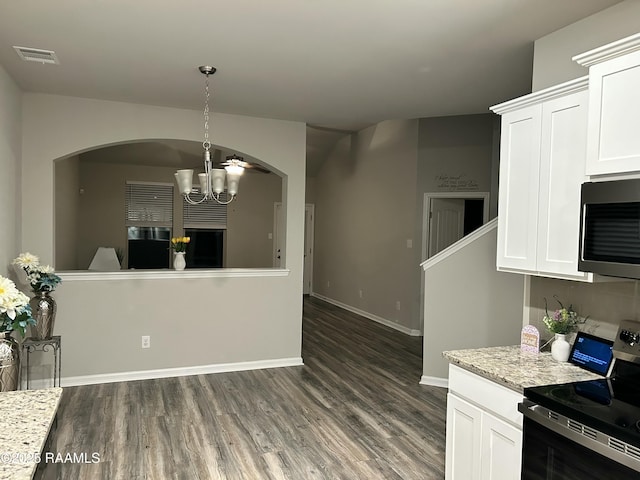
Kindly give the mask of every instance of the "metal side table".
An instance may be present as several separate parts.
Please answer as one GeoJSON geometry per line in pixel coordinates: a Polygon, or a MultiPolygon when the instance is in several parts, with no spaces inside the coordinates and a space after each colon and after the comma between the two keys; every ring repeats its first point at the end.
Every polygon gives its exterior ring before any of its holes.
{"type": "Polygon", "coordinates": [[[23,357],[26,363],[25,375],[26,389],[30,389],[30,354],[36,351],[49,352],[53,351],[54,358],[53,381],[53,387],[60,387],[61,369],[61,336],[57,335],[58,336],[53,336],[49,339],[35,339],[31,337],[28,338],[22,342],[22,347],[23,357]]]}

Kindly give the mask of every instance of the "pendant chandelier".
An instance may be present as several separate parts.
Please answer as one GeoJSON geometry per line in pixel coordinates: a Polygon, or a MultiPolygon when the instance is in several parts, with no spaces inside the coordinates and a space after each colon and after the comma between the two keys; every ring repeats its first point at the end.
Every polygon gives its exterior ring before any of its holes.
{"type": "Polygon", "coordinates": [[[222,204],[228,204],[236,198],[240,177],[243,173],[242,158],[237,156],[227,157],[227,164],[224,169],[212,168],[211,153],[211,143],[209,139],[209,76],[216,72],[216,68],[209,66],[199,66],[200,72],[205,75],[204,137],[203,146],[204,173],[198,173],[198,179],[200,186],[199,192],[203,197],[198,200],[191,199],[190,194],[196,192],[193,188],[193,169],[181,169],[174,173],[180,193],[184,198],[186,202],[193,205],[202,203],[209,200],[222,204]],[[225,189],[225,179],[227,188],[227,197],[226,201],[221,195],[225,189]]]}

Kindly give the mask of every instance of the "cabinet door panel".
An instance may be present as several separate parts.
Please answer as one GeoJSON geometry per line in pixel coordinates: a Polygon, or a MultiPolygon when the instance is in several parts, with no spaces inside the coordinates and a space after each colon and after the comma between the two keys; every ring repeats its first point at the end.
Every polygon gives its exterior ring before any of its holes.
{"type": "Polygon", "coordinates": [[[446,457],[445,480],[472,480],[479,479],[480,467],[482,410],[449,393],[447,399],[446,446],[446,457]]]}
{"type": "Polygon", "coordinates": [[[536,266],[537,223],[541,120],[542,105],[536,105],[502,115],[502,121],[498,230],[497,266],[508,269],[535,270],[536,266]]]}
{"type": "Polygon", "coordinates": [[[634,52],[590,67],[589,76],[589,134],[587,146],[587,175],[593,175],[640,171],[640,137],[636,128],[640,121],[640,59],[640,52],[634,52]]]}
{"type": "Polygon", "coordinates": [[[521,478],[522,432],[514,427],[488,414],[483,414],[482,427],[481,480],[517,480],[521,478]]]}
{"type": "Polygon", "coordinates": [[[523,399],[523,395],[493,381],[452,364],[449,364],[449,391],[453,393],[459,398],[465,399],[483,407],[492,414],[502,418],[522,428],[523,418],[522,414],[518,411],[517,406],[523,399]]]}
{"type": "Polygon", "coordinates": [[[587,279],[587,274],[577,270],[580,215],[580,186],[585,180],[585,168],[588,91],[582,91],[546,102],[542,108],[542,123],[541,144],[537,270],[543,273],[587,279]]]}

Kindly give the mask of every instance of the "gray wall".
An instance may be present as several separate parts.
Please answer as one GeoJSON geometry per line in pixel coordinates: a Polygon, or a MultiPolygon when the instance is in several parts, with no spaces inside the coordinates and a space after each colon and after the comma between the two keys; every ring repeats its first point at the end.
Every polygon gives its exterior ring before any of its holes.
{"type": "Polygon", "coordinates": [[[246,268],[273,267],[273,239],[268,237],[274,233],[274,202],[282,202],[282,180],[278,175],[247,172],[242,176],[237,199],[228,206],[228,215],[226,245],[226,268],[246,268]]]}
{"type": "MultiPolygon", "coordinates": [[[[262,160],[282,174],[286,185],[282,189],[286,226],[285,270],[257,272],[242,276],[230,271],[197,277],[156,274],[139,278],[129,272],[120,272],[115,276],[86,273],[67,274],[55,294],[58,305],[55,333],[64,336],[63,378],[99,375],[77,381],[102,382],[110,373],[122,373],[117,379],[123,380],[140,371],[168,368],[194,373],[193,369],[232,368],[236,362],[254,361],[271,366],[298,363],[301,352],[302,328],[302,270],[304,225],[305,153],[306,128],[302,123],[214,113],[217,141],[228,148],[262,160]],[[143,350],[140,344],[140,335],[151,335],[151,348],[143,350]]],[[[54,240],[54,160],[104,146],[161,138],[196,141],[201,129],[201,111],[30,93],[23,94],[22,145],[22,248],[40,255],[45,263],[52,263],[54,240]]]]}
{"type": "MultiPolygon", "coordinates": [[[[0,65],[0,222],[0,275],[6,276],[9,271],[9,264],[18,254],[20,225],[19,208],[20,202],[19,197],[21,145],[21,112],[22,96],[21,91],[0,65]]],[[[38,192],[30,189],[30,194],[37,196],[38,192]]]]}
{"type": "Polygon", "coordinates": [[[588,69],[579,65],[571,60],[573,56],[583,53],[592,49],[640,32],[640,2],[636,0],[628,0],[593,15],[539,39],[535,42],[532,87],[534,92],[588,74],[588,69]]]}
{"type": "Polygon", "coordinates": [[[546,329],[542,321],[546,297],[550,311],[560,308],[554,295],[566,306],[572,305],[581,317],[589,317],[588,322],[583,328],[591,333],[608,338],[613,339],[620,321],[624,319],[639,319],[640,309],[640,282],[624,279],[618,281],[589,284],[578,282],[538,277],[531,277],[529,312],[529,322],[537,327],[544,338],[550,338],[550,334],[546,329]]]}
{"type": "Polygon", "coordinates": [[[315,204],[315,198],[316,182],[315,177],[309,177],[306,179],[305,198],[305,203],[310,204],[315,204]]]}
{"type": "Polygon", "coordinates": [[[448,377],[448,362],[442,358],[442,351],[518,344],[522,325],[522,303],[524,288],[524,275],[496,272],[495,260],[497,229],[493,228],[490,232],[425,271],[425,329],[423,355],[423,375],[432,379],[442,379],[448,377]]]}
{"type": "MultiPolygon", "coordinates": [[[[417,185],[416,207],[417,215],[415,221],[417,245],[415,246],[419,263],[427,258],[422,256],[425,240],[423,237],[424,193],[449,192],[465,191],[492,192],[497,186],[497,177],[492,176],[492,165],[497,159],[495,152],[499,150],[499,143],[494,142],[494,129],[500,118],[488,112],[488,114],[426,118],[420,119],[419,124],[417,185]]],[[[420,297],[425,291],[421,288],[414,304],[416,315],[422,317],[420,297]]],[[[420,286],[423,280],[421,268],[415,271],[415,282],[420,286]]],[[[491,211],[497,212],[497,195],[490,197],[491,211]]]]}
{"type": "MultiPolygon", "coordinates": [[[[588,74],[588,70],[580,66],[571,60],[573,56],[622,38],[640,32],[640,1],[628,0],[548,35],[535,42],[533,81],[534,90],[538,90],[575,78],[588,74]]],[[[557,295],[564,304],[572,304],[582,316],[590,315],[590,321],[586,328],[602,336],[612,338],[621,319],[637,319],[640,312],[640,294],[638,282],[625,280],[618,282],[591,284],[538,277],[531,277],[529,321],[540,329],[542,336],[549,336],[541,321],[544,313],[544,298],[548,299],[550,308],[558,308],[552,296],[557,295]]]]}
{"type": "Polygon", "coordinates": [[[136,378],[137,373],[149,371],[168,369],[184,369],[190,374],[201,373],[218,364],[224,372],[226,365],[247,362],[281,362],[300,358],[300,320],[294,320],[301,310],[285,297],[291,286],[288,277],[199,278],[129,279],[125,276],[116,280],[100,280],[78,281],[66,278],[55,293],[58,309],[55,332],[64,338],[64,352],[62,364],[63,385],[109,381],[136,378]],[[143,350],[140,346],[142,334],[151,336],[151,348],[143,350]]]}
{"type": "MultiPolygon", "coordinates": [[[[56,238],[56,269],[61,270],[86,270],[99,246],[117,247],[126,252],[127,241],[124,218],[126,181],[172,182],[175,169],[167,167],[158,167],[79,161],[77,155],[56,162],[55,176],[56,210],[55,226],[56,238]]],[[[225,267],[232,268],[248,268],[271,267],[273,245],[269,235],[273,230],[273,203],[282,201],[282,179],[274,174],[247,173],[241,178],[239,196],[228,208],[225,267]]],[[[174,235],[183,235],[182,198],[174,188],[174,235]]]]}
{"type": "MultiPolygon", "coordinates": [[[[418,163],[418,183],[420,192],[491,191],[491,170],[493,149],[493,134],[494,122],[498,117],[488,112],[488,114],[426,118],[420,119],[419,124],[418,163]]],[[[493,204],[498,200],[492,199],[493,204]]]]}
{"type": "MultiPolygon", "coordinates": [[[[79,236],[80,232],[78,228],[79,216],[79,210],[81,205],[79,157],[76,155],[56,161],[54,165],[55,185],[55,196],[54,200],[55,208],[55,267],[59,270],[74,270],[79,268],[79,257],[83,257],[82,250],[85,246],[79,236]]],[[[86,266],[82,268],[89,266],[85,259],[86,266]]]]}
{"type": "Polygon", "coordinates": [[[315,180],[315,247],[313,288],[314,292],[410,329],[419,328],[418,319],[412,307],[420,285],[415,282],[419,262],[415,247],[415,211],[418,129],[418,120],[396,120],[383,122],[340,140],[321,168],[315,180]],[[407,248],[408,238],[414,243],[414,248],[407,248]],[[399,311],[396,302],[401,302],[399,311]]]}
{"type": "MultiPolygon", "coordinates": [[[[427,118],[418,120],[383,122],[356,135],[344,137],[321,168],[312,187],[316,202],[316,234],[313,289],[316,293],[413,330],[421,330],[422,270],[418,267],[422,259],[423,198],[426,192],[496,191],[499,129],[499,118],[492,114],[427,118]],[[409,238],[413,244],[412,248],[406,248],[409,238]],[[397,300],[401,305],[400,313],[396,309],[397,300]]],[[[491,196],[491,211],[497,211],[497,196],[491,196]]]]}

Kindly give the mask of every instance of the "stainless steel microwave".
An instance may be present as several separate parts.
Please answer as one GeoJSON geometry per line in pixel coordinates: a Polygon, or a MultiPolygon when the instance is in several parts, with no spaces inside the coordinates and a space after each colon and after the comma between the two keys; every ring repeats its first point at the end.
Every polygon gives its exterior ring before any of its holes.
{"type": "Polygon", "coordinates": [[[581,214],[578,270],[617,277],[640,279],[640,179],[623,180],[583,183],[581,190],[581,214]]]}

